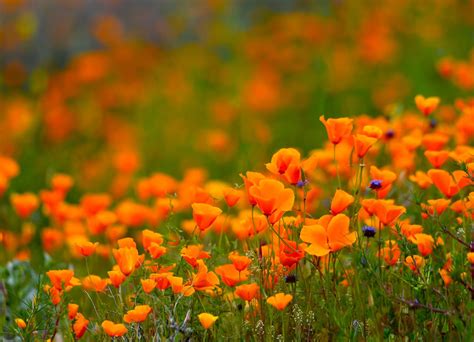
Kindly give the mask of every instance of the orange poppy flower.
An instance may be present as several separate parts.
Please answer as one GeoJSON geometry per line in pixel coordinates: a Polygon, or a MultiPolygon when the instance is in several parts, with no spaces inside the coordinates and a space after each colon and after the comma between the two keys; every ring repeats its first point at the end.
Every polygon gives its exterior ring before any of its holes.
{"type": "Polygon", "coordinates": [[[209,329],[215,322],[218,318],[218,316],[215,316],[209,313],[202,313],[198,315],[198,318],[200,322],[204,329],[209,329]]]}
{"type": "Polygon", "coordinates": [[[219,280],[217,276],[214,272],[208,272],[208,269],[203,260],[197,260],[198,272],[193,275],[191,283],[193,288],[198,291],[207,291],[215,289],[218,284],[219,284],[219,280]]]}
{"type": "Polygon", "coordinates": [[[277,211],[284,212],[291,210],[293,206],[295,197],[293,191],[290,189],[285,189],[283,183],[272,179],[265,179],[260,181],[257,185],[252,186],[249,191],[251,195],[255,200],[257,205],[265,216],[269,216],[277,211]]]}
{"type": "Polygon", "coordinates": [[[127,311],[127,313],[123,316],[123,320],[127,323],[139,323],[145,321],[152,309],[150,306],[146,305],[139,305],[134,308],[134,309],[127,311]]]}
{"type": "Polygon", "coordinates": [[[402,223],[401,226],[401,233],[408,239],[412,237],[416,234],[420,233],[423,231],[423,227],[420,225],[406,223],[402,223]]]}
{"type": "Polygon", "coordinates": [[[203,250],[203,245],[190,245],[186,247],[183,247],[181,251],[181,255],[185,261],[193,267],[196,267],[198,264],[198,260],[210,258],[210,254],[208,252],[204,251],[203,250]]]}
{"type": "Polygon", "coordinates": [[[255,206],[257,203],[255,199],[250,193],[250,188],[257,184],[262,180],[267,178],[262,174],[261,173],[248,171],[245,176],[241,174],[240,173],[240,177],[243,179],[247,194],[247,195],[250,205],[255,206]]]}
{"type": "Polygon", "coordinates": [[[125,281],[126,277],[120,270],[118,266],[114,266],[114,268],[112,271],[108,271],[109,278],[110,282],[113,286],[117,288],[125,281]]]}
{"type": "Polygon", "coordinates": [[[439,97],[431,97],[425,98],[425,97],[421,95],[417,95],[415,98],[415,103],[420,112],[427,116],[433,112],[438,106],[440,102],[440,101],[439,97]]]}
{"type": "Polygon", "coordinates": [[[396,180],[397,177],[395,173],[388,170],[381,170],[374,166],[371,166],[370,170],[370,174],[373,181],[378,181],[377,186],[373,187],[376,192],[379,199],[386,197],[392,187],[392,183],[396,180]]]}
{"type": "Polygon", "coordinates": [[[197,225],[201,231],[205,230],[211,225],[222,212],[220,208],[204,203],[194,203],[192,205],[193,213],[193,217],[197,225]]]}
{"type": "Polygon", "coordinates": [[[240,199],[242,195],[242,191],[232,188],[225,188],[223,191],[223,195],[227,205],[230,207],[231,207],[235,206],[240,199]]]}
{"type": "Polygon", "coordinates": [[[53,305],[57,305],[60,303],[63,292],[62,290],[59,290],[54,287],[55,286],[52,287],[48,285],[44,285],[43,289],[50,297],[51,301],[53,305]]]}
{"type": "Polygon", "coordinates": [[[247,284],[241,285],[236,287],[235,294],[240,298],[246,301],[250,301],[255,298],[259,297],[260,286],[255,283],[250,283],[252,284],[247,284]]]}
{"type": "Polygon", "coordinates": [[[267,299],[267,303],[271,305],[275,308],[280,311],[284,310],[288,304],[292,301],[293,297],[291,294],[278,293],[273,296],[272,296],[267,299]]]}
{"type": "Polygon", "coordinates": [[[383,133],[382,129],[377,126],[371,125],[365,125],[362,130],[362,134],[366,136],[374,138],[379,139],[382,137],[383,133]]]}
{"type": "Polygon", "coordinates": [[[328,137],[332,144],[336,145],[340,143],[342,139],[350,135],[353,127],[353,120],[348,118],[330,118],[326,121],[323,115],[322,117],[321,115],[320,120],[324,125],[327,131],[328,137]]]}
{"type": "Polygon", "coordinates": [[[98,245],[98,242],[93,243],[89,241],[85,240],[84,241],[80,241],[75,243],[75,246],[77,253],[85,257],[92,255],[95,251],[98,245]]]}
{"type": "Polygon", "coordinates": [[[426,150],[439,151],[443,149],[448,142],[450,137],[446,135],[441,133],[432,133],[430,134],[425,134],[422,139],[422,143],[426,150]]]}
{"type": "Polygon", "coordinates": [[[447,287],[451,284],[453,280],[450,275],[449,271],[448,271],[444,269],[440,269],[439,272],[440,275],[443,281],[445,286],[447,287]]]}
{"type": "Polygon", "coordinates": [[[68,305],[68,318],[71,320],[75,318],[77,314],[79,307],[79,305],[78,304],[70,303],[68,305]]]}
{"type": "Polygon", "coordinates": [[[139,227],[143,225],[149,221],[151,217],[151,209],[144,205],[128,200],[122,202],[116,207],[115,211],[118,219],[121,224],[132,227],[139,227]]]}
{"type": "Polygon", "coordinates": [[[155,280],[151,279],[141,279],[141,284],[143,289],[145,293],[149,293],[155,289],[157,284],[155,280]]]}
{"type": "Polygon", "coordinates": [[[303,226],[299,237],[304,241],[311,244],[305,250],[308,254],[320,257],[324,256],[332,252],[336,252],[346,246],[352,245],[356,240],[356,232],[349,232],[350,218],[343,214],[339,214],[335,216],[326,215],[320,218],[317,224],[303,226]]]}
{"type": "Polygon", "coordinates": [[[158,243],[152,242],[150,246],[148,247],[148,251],[150,255],[153,259],[155,259],[159,258],[167,252],[167,248],[157,244],[158,243]]]}
{"type": "Polygon", "coordinates": [[[427,234],[419,233],[420,234],[416,234],[409,239],[412,243],[416,244],[421,255],[424,257],[432,253],[434,242],[434,240],[432,236],[427,234]]]}
{"type": "Polygon", "coordinates": [[[51,270],[45,273],[48,275],[48,276],[53,286],[58,290],[63,290],[63,289],[76,284],[76,282],[74,278],[74,272],[71,270],[65,269],[67,270],[51,270]]]}
{"type": "Polygon", "coordinates": [[[107,209],[107,208],[111,203],[111,199],[110,195],[106,194],[87,194],[81,198],[81,206],[86,214],[87,216],[92,216],[103,210],[107,209]]]}
{"type": "Polygon", "coordinates": [[[425,151],[424,155],[428,160],[434,168],[440,168],[446,161],[449,157],[449,151],[444,150],[440,151],[434,151],[430,150],[432,151],[425,151]]]}
{"type": "Polygon", "coordinates": [[[373,207],[374,213],[377,217],[381,223],[382,223],[386,226],[392,226],[399,217],[406,212],[405,208],[399,205],[396,205],[386,201],[376,201],[373,207]]]}
{"type": "Polygon", "coordinates": [[[422,207],[431,215],[432,215],[436,212],[437,215],[440,215],[447,209],[451,202],[451,200],[441,198],[443,199],[436,199],[428,200],[428,205],[423,205],[422,203],[422,207]]]}
{"type": "Polygon", "coordinates": [[[288,169],[291,164],[299,165],[300,161],[300,153],[296,149],[292,148],[283,148],[276,152],[272,157],[271,162],[266,164],[267,169],[274,174],[284,174],[288,169]]]}
{"type": "Polygon", "coordinates": [[[39,207],[39,202],[38,198],[35,194],[31,193],[26,193],[22,194],[11,194],[11,202],[17,214],[23,219],[27,218],[39,207]]]}
{"type": "Polygon", "coordinates": [[[410,175],[409,178],[411,181],[417,183],[418,186],[422,189],[426,189],[431,185],[433,184],[430,177],[425,173],[422,171],[416,171],[415,175],[410,175]]]}
{"type": "Polygon", "coordinates": [[[108,283],[107,279],[103,279],[96,275],[89,275],[83,279],[82,284],[84,289],[91,291],[101,292],[104,291],[108,284],[108,283]]]}
{"type": "Polygon", "coordinates": [[[291,268],[303,258],[305,254],[303,249],[307,246],[304,244],[296,245],[298,244],[294,241],[284,239],[285,242],[281,244],[280,248],[279,257],[281,265],[291,268]]]}
{"type": "Polygon", "coordinates": [[[139,257],[138,250],[133,247],[120,247],[122,248],[112,250],[114,258],[120,268],[120,271],[126,276],[128,276],[135,270],[137,262],[139,261],[139,257]]]}
{"type": "Polygon", "coordinates": [[[428,175],[431,179],[433,183],[443,195],[444,195],[448,198],[450,198],[457,194],[460,190],[458,185],[448,171],[437,169],[432,169],[428,171],[428,175]]]}
{"type": "Polygon", "coordinates": [[[101,325],[107,335],[111,337],[120,337],[124,335],[128,332],[128,329],[123,324],[119,323],[115,323],[111,321],[107,320],[104,320],[101,325]]]}
{"type": "Polygon", "coordinates": [[[154,232],[148,229],[146,229],[142,231],[142,244],[145,250],[148,250],[152,243],[157,243],[155,244],[161,245],[162,244],[164,240],[162,235],[156,232],[154,232]]]}
{"type": "Polygon", "coordinates": [[[244,281],[248,280],[249,271],[245,270],[240,271],[232,264],[225,264],[227,265],[222,265],[215,268],[215,273],[219,275],[223,283],[224,283],[228,286],[233,287],[237,284],[244,281]]]}
{"type": "Polygon", "coordinates": [[[87,329],[88,323],[89,325],[89,320],[86,319],[82,314],[78,313],[77,312],[75,323],[73,324],[73,328],[75,335],[76,339],[80,339],[83,336],[87,329]]]}
{"type": "Polygon", "coordinates": [[[74,181],[71,176],[64,174],[55,174],[52,178],[51,180],[51,184],[54,191],[56,191],[60,193],[64,196],[70,189],[73,185],[74,181]]]}
{"type": "Polygon", "coordinates": [[[401,254],[401,250],[396,242],[392,240],[389,240],[385,242],[385,247],[381,248],[380,254],[377,253],[379,257],[383,258],[386,263],[390,266],[392,266],[396,264],[399,259],[401,254]]]}
{"type": "Polygon", "coordinates": [[[331,212],[334,216],[342,212],[354,202],[354,197],[343,190],[339,189],[337,189],[331,203],[331,212]]]}
{"type": "Polygon", "coordinates": [[[361,159],[365,156],[371,147],[376,143],[378,139],[373,137],[368,136],[361,134],[355,134],[357,135],[353,135],[353,139],[354,149],[358,158],[361,159]]]}
{"type": "Polygon", "coordinates": [[[244,270],[251,264],[252,260],[246,256],[242,256],[240,255],[236,252],[231,252],[228,257],[238,271],[242,271],[244,270]]]}
{"type": "Polygon", "coordinates": [[[414,255],[413,257],[411,256],[406,257],[405,261],[405,265],[407,266],[413,271],[418,273],[421,268],[425,265],[425,259],[422,257],[418,255],[414,255]]]}

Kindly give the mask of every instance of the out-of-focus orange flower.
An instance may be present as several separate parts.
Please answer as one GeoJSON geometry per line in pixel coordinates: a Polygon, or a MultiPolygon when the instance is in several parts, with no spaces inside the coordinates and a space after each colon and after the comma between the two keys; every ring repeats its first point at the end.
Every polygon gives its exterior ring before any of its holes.
{"type": "Polygon", "coordinates": [[[226,202],[229,207],[232,207],[236,205],[240,199],[242,195],[242,191],[240,190],[228,187],[223,190],[223,195],[226,202]]]}
{"type": "Polygon", "coordinates": [[[87,257],[93,254],[98,246],[98,242],[93,243],[89,241],[85,240],[81,240],[81,241],[75,243],[75,246],[78,253],[85,257],[87,257]]]}
{"type": "Polygon", "coordinates": [[[281,212],[291,211],[294,203],[294,192],[290,189],[286,189],[282,183],[276,180],[270,179],[264,179],[259,182],[258,185],[253,185],[249,191],[251,195],[255,200],[257,205],[265,216],[269,216],[275,213],[276,211],[281,212]]]}
{"type": "Polygon", "coordinates": [[[443,133],[437,132],[439,133],[435,133],[425,134],[422,139],[422,143],[425,148],[430,151],[439,151],[443,149],[448,142],[449,140],[449,136],[443,133]]]}
{"type": "Polygon", "coordinates": [[[417,107],[420,111],[422,113],[426,116],[430,115],[438,106],[440,102],[440,101],[439,97],[431,97],[425,98],[425,97],[421,95],[417,95],[415,98],[415,103],[417,107]]]}
{"type": "Polygon", "coordinates": [[[74,181],[71,176],[64,174],[56,174],[51,178],[51,183],[53,190],[58,192],[62,194],[63,196],[70,190],[74,183],[74,181]]]}
{"type": "Polygon", "coordinates": [[[83,288],[90,291],[100,292],[104,291],[108,284],[108,280],[107,279],[103,279],[100,277],[96,275],[89,275],[83,279],[82,282],[83,288]]]}
{"type": "Polygon", "coordinates": [[[111,321],[107,320],[104,320],[101,325],[107,335],[111,337],[120,337],[124,335],[128,332],[128,329],[123,324],[119,323],[115,323],[111,321]]]}
{"type": "Polygon", "coordinates": [[[434,168],[440,168],[446,161],[449,157],[449,151],[444,151],[446,150],[440,151],[435,151],[429,150],[431,151],[425,151],[424,155],[425,155],[428,160],[434,168]]]}
{"type": "Polygon", "coordinates": [[[203,250],[203,245],[190,245],[186,247],[183,247],[181,251],[181,255],[185,261],[193,267],[199,266],[198,265],[198,260],[210,258],[210,254],[207,252],[203,250]]]}
{"type": "Polygon", "coordinates": [[[291,294],[278,293],[268,298],[267,299],[267,303],[271,305],[275,308],[280,311],[284,310],[288,304],[292,301],[293,297],[291,294]]]}
{"type": "Polygon", "coordinates": [[[215,316],[209,313],[202,313],[198,315],[198,318],[200,322],[204,329],[206,329],[206,330],[213,326],[213,325],[218,318],[218,316],[215,316]]]}
{"type": "Polygon", "coordinates": [[[225,264],[227,265],[222,265],[215,268],[215,273],[221,277],[222,282],[226,284],[227,286],[234,287],[235,285],[248,279],[249,273],[247,270],[239,270],[232,264],[225,264]]]}
{"type": "Polygon", "coordinates": [[[349,232],[350,218],[343,214],[339,214],[335,216],[327,215],[320,218],[317,224],[307,225],[303,226],[299,237],[304,241],[311,244],[305,250],[308,254],[320,257],[327,255],[331,252],[335,252],[343,248],[343,247],[352,245],[356,240],[356,232],[349,232]]]}
{"type": "Polygon", "coordinates": [[[0,174],[2,175],[8,180],[18,175],[20,170],[18,163],[14,160],[8,157],[4,156],[0,156],[0,174]]]}
{"type": "Polygon", "coordinates": [[[16,324],[18,328],[23,329],[25,329],[27,325],[25,321],[24,320],[20,318],[16,318],[15,321],[16,324]]]}
{"type": "Polygon", "coordinates": [[[117,216],[120,223],[132,227],[139,227],[143,225],[150,219],[151,215],[151,209],[144,205],[128,200],[122,202],[116,207],[115,211],[117,216]]]}
{"type": "Polygon", "coordinates": [[[401,254],[401,250],[396,242],[392,240],[389,240],[385,242],[385,247],[383,247],[378,255],[379,258],[383,258],[387,265],[392,266],[396,264],[399,259],[401,254]]]}
{"type": "Polygon", "coordinates": [[[453,280],[450,275],[449,271],[448,271],[445,269],[440,269],[439,272],[440,275],[446,287],[447,287],[451,284],[453,280]]]}
{"type": "Polygon", "coordinates": [[[415,175],[410,175],[409,178],[411,181],[417,183],[418,186],[422,189],[426,189],[431,185],[433,184],[430,177],[425,173],[422,171],[416,171],[415,175]]]}
{"type": "Polygon", "coordinates": [[[412,256],[410,256],[406,257],[405,261],[405,265],[407,266],[413,271],[418,273],[421,268],[425,265],[425,260],[422,256],[416,255],[412,256]]]}
{"type": "Polygon", "coordinates": [[[197,225],[201,231],[206,230],[216,219],[223,211],[219,208],[208,204],[202,203],[194,203],[192,205],[193,213],[193,217],[197,225]]]}
{"type": "Polygon", "coordinates": [[[78,312],[79,306],[78,304],[70,303],[68,305],[68,318],[71,320],[73,320],[76,316],[78,312]]]}
{"type": "Polygon", "coordinates": [[[124,315],[123,320],[127,323],[139,323],[145,321],[152,309],[150,306],[146,305],[138,305],[132,310],[130,310],[124,315]]]}
{"type": "Polygon", "coordinates": [[[324,125],[327,131],[328,137],[332,144],[336,145],[340,143],[342,139],[350,135],[353,127],[353,120],[348,118],[330,118],[326,121],[323,115],[322,117],[321,115],[320,120],[324,125]]]}
{"type": "Polygon", "coordinates": [[[50,228],[46,228],[41,231],[42,242],[43,248],[49,253],[50,253],[59,248],[62,246],[64,240],[64,236],[63,232],[57,229],[50,228]]]}
{"type": "Polygon", "coordinates": [[[76,339],[80,339],[83,336],[87,329],[88,323],[89,325],[89,320],[86,319],[82,314],[78,313],[77,312],[75,323],[73,324],[73,328],[75,335],[76,339]]]}
{"type": "Polygon", "coordinates": [[[109,194],[90,194],[84,195],[81,199],[81,206],[87,216],[92,216],[103,210],[107,209],[111,203],[111,198],[109,194]]]}
{"type": "Polygon", "coordinates": [[[431,215],[434,215],[435,212],[438,215],[440,215],[447,209],[451,202],[451,200],[442,198],[440,199],[436,199],[428,200],[428,205],[423,205],[422,203],[422,207],[431,215]]]}
{"type": "Polygon", "coordinates": [[[354,202],[354,197],[343,190],[339,189],[337,189],[331,203],[331,212],[334,216],[342,212],[354,202]]]}
{"type": "Polygon", "coordinates": [[[468,252],[467,254],[467,258],[468,262],[472,265],[474,264],[474,252],[468,252]]]}
{"type": "Polygon", "coordinates": [[[409,239],[412,243],[416,244],[421,255],[424,257],[432,253],[434,242],[434,240],[432,236],[427,234],[419,233],[420,234],[416,234],[409,239]]]}
{"type": "Polygon", "coordinates": [[[35,194],[31,193],[26,193],[22,194],[11,194],[11,202],[17,214],[23,219],[27,218],[39,207],[39,202],[38,198],[35,194]]]}
{"type": "Polygon", "coordinates": [[[236,287],[235,294],[240,298],[246,301],[250,301],[253,299],[258,297],[260,289],[259,285],[255,283],[250,283],[252,284],[247,284],[241,285],[236,287]]]}

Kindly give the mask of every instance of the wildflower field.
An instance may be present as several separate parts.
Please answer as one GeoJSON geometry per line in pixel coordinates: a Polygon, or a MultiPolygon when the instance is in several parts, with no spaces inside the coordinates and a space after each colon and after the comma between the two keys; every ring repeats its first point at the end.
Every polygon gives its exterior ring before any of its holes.
{"type": "Polygon", "coordinates": [[[0,341],[474,341],[474,0],[396,0],[246,1],[96,0],[0,0],[0,341]]]}

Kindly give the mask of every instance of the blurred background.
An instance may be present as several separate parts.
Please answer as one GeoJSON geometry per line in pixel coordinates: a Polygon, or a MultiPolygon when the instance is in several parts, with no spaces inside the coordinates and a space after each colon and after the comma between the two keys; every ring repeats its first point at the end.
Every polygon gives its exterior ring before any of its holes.
{"type": "Polygon", "coordinates": [[[458,97],[474,95],[474,0],[363,0],[336,0],[302,1],[252,0],[230,1],[219,0],[187,1],[165,0],[0,0],[0,153],[15,157],[21,165],[23,175],[14,180],[17,191],[41,189],[54,172],[66,172],[75,177],[81,190],[109,189],[119,197],[129,192],[130,177],[140,177],[156,171],[168,173],[179,179],[189,167],[204,167],[211,178],[220,178],[230,182],[240,182],[239,172],[260,168],[278,148],[293,146],[305,153],[322,145],[326,137],[318,116],[349,116],[359,114],[395,116],[402,111],[414,109],[413,98],[416,94],[440,96],[443,103],[451,103],[458,97]],[[129,175],[122,178],[111,175],[129,175]]]}

